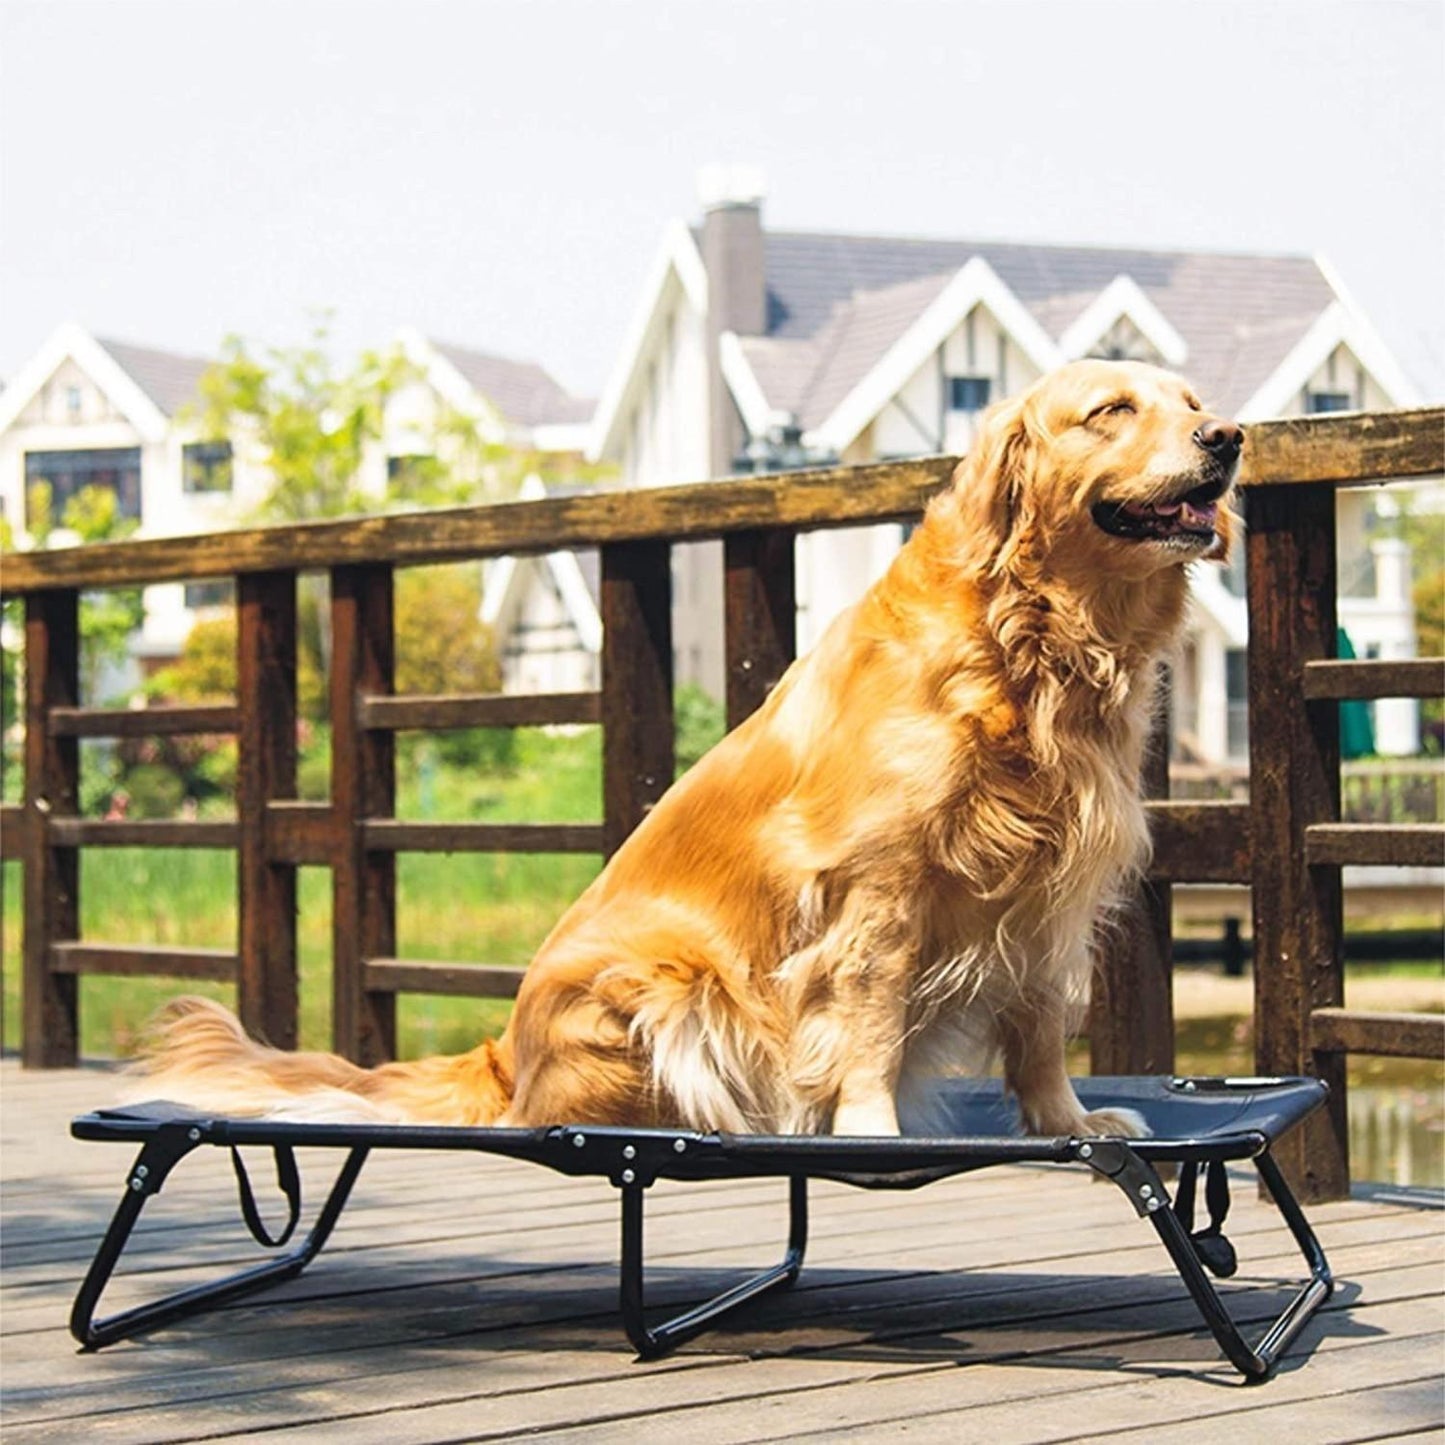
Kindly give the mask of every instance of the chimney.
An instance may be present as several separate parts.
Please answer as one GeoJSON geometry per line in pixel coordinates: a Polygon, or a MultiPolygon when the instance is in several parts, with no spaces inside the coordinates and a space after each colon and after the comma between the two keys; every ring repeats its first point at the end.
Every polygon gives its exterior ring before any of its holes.
{"type": "Polygon", "coordinates": [[[765,268],[761,208],[764,191],[763,174],[754,168],[739,166],[708,166],[698,174],[698,193],[705,209],[702,233],[702,255],[708,280],[707,354],[709,398],[710,469],[713,476],[728,476],[745,440],[743,425],[720,370],[719,336],[728,330],[743,335],[762,335],[766,328],[765,268]]]}

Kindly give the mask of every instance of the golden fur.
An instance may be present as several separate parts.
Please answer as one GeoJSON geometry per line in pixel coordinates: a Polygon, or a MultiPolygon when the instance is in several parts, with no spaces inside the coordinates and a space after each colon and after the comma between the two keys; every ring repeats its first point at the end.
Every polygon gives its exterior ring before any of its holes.
{"type": "Polygon", "coordinates": [[[1182,380],[1141,364],[1076,362],[985,414],[974,446],[885,576],[785,676],[763,706],[679,781],[555,927],[526,973],[507,1033],[466,1055],[363,1070],[328,1055],[287,1055],[251,1042],[225,1009],[193,999],[172,1004],[147,1061],[143,1091],[229,1111],[468,1124],[610,1123],[774,1132],[897,1133],[928,1075],[978,1066],[996,1052],[1030,1130],[1047,1134],[1137,1131],[1136,1118],[1083,1111],[1065,1074],[1065,1035],[1087,989],[1094,933],[1148,853],[1137,784],[1159,667],[1184,617],[1189,561],[1226,552],[1231,519],[1217,499],[1232,482],[1242,433],[1206,415],[1182,380]]]}

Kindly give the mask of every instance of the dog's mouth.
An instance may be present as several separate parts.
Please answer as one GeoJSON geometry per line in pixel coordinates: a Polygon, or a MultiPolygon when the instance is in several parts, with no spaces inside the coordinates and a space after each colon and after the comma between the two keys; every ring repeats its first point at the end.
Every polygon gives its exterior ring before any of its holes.
{"type": "Polygon", "coordinates": [[[1129,541],[1152,541],[1179,544],[1209,546],[1215,541],[1220,499],[1228,488],[1228,480],[1215,478],[1172,499],[1154,502],[1102,500],[1093,506],[1092,515],[1096,525],[1111,535],[1129,541]]]}

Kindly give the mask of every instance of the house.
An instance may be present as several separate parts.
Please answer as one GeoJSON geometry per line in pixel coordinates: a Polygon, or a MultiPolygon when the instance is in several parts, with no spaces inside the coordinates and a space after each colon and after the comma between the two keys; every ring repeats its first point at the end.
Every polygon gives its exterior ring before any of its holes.
{"type": "MultiPolygon", "coordinates": [[[[763,226],[761,185],[746,171],[705,174],[702,224],[670,223],[594,419],[590,456],[618,465],[624,485],[649,486],[810,464],[866,462],[966,449],[978,411],[1069,359],[1090,355],[1139,359],[1186,371],[1212,407],[1241,419],[1411,404],[1416,391],[1325,261],[1307,258],[768,231],[763,226]]],[[[1243,754],[1245,614],[1241,573],[1200,568],[1190,630],[1176,681],[1176,745],[1204,762],[1243,754]]],[[[1341,493],[1341,573],[1369,580],[1363,596],[1346,588],[1340,615],[1359,655],[1409,656],[1414,648],[1412,613],[1396,543],[1371,557],[1369,496],[1341,493]]],[[[885,568],[901,541],[901,528],[886,526],[808,536],[798,542],[799,647],[811,646],[828,622],[885,568]]],[[[677,550],[675,632],[677,676],[722,693],[720,546],[696,544],[677,550]]],[[[1376,736],[1381,751],[1412,752],[1418,739],[1413,702],[1379,703],[1376,736]]]]}
{"type": "MultiPolygon", "coordinates": [[[[71,497],[88,484],[115,491],[121,515],[137,522],[139,536],[179,535],[241,524],[255,515],[271,488],[264,455],[241,435],[219,442],[205,437],[193,410],[209,359],[98,339],[76,324],[62,325],[0,392],[0,506],[19,546],[29,545],[34,519],[30,513],[36,483],[49,483],[55,520],[71,497]]],[[[382,443],[368,450],[360,480],[363,490],[379,497],[407,464],[447,447],[439,422],[444,415],[464,416],[485,445],[526,457],[542,455],[565,472],[569,458],[580,463],[593,403],[570,396],[542,367],[427,340],[414,332],[403,332],[397,343],[415,365],[416,379],[393,394],[384,419],[382,443]]],[[[199,612],[230,600],[229,582],[200,581],[147,587],[143,625],[132,641],[131,656],[142,671],[175,657],[199,612]]],[[[134,682],[134,677],[110,679],[114,689],[134,682]]]]}

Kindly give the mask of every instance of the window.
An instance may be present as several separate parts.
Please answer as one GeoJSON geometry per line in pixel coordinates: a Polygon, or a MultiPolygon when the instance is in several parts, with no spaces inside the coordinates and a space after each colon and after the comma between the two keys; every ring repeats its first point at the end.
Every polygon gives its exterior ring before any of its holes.
{"type": "Polygon", "coordinates": [[[1232,760],[1248,755],[1248,692],[1247,655],[1244,649],[1230,649],[1225,652],[1225,670],[1227,713],[1227,753],[1232,760]]]}
{"type": "Polygon", "coordinates": [[[51,488],[51,520],[58,525],[71,498],[90,485],[112,490],[117,496],[119,516],[138,520],[141,508],[140,473],[140,448],[37,452],[27,452],[24,457],[28,523],[32,526],[38,519],[28,514],[30,491],[36,484],[45,483],[51,488]]]}
{"type": "Polygon", "coordinates": [[[1351,393],[1336,390],[1305,391],[1305,413],[1313,415],[1354,410],[1355,403],[1351,393]]]}
{"type": "Polygon", "coordinates": [[[184,584],[184,604],[189,609],[199,609],[229,605],[234,601],[235,588],[233,579],[225,578],[211,581],[184,584]]]}
{"type": "Polygon", "coordinates": [[[183,450],[183,491],[190,494],[229,493],[233,484],[232,447],[228,441],[210,441],[184,445],[183,450]]]}
{"type": "Polygon", "coordinates": [[[67,417],[72,423],[81,419],[83,399],[80,387],[74,385],[67,387],[65,396],[67,417]]]}
{"type": "Polygon", "coordinates": [[[987,406],[990,398],[991,378],[984,376],[956,376],[947,378],[949,410],[957,412],[976,412],[987,406]]]}

